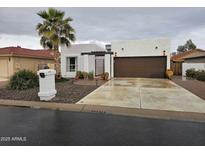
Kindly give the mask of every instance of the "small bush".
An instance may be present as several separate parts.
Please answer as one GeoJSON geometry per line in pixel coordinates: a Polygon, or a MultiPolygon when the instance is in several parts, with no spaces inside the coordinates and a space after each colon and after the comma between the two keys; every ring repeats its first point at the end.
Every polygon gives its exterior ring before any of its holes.
{"type": "Polygon", "coordinates": [[[94,73],[93,72],[89,72],[88,74],[88,78],[89,80],[93,80],[94,78],[94,73]]]}
{"type": "Polygon", "coordinates": [[[76,73],[76,78],[79,79],[83,79],[84,78],[83,73],[84,72],[78,71],[76,73]]]}
{"type": "Polygon", "coordinates": [[[88,78],[88,73],[86,72],[82,72],[83,74],[83,78],[86,79],[88,78]]]}
{"type": "Polygon", "coordinates": [[[70,80],[67,78],[62,78],[62,77],[59,79],[55,79],[56,84],[57,83],[62,82],[66,82],[70,80]]]}
{"type": "Polygon", "coordinates": [[[187,69],[186,72],[186,76],[192,78],[196,78],[197,76],[197,71],[193,68],[189,69],[187,69]]]}
{"type": "Polygon", "coordinates": [[[197,75],[196,79],[201,81],[205,81],[205,71],[203,70],[199,71],[196,72],[198,72],[197,75]]]}
{"type": "Polygon", "coordinates": [[[8,86],[9,90],[10,89],[16,90],[14,89],[20,90],[27,89],[35,87],[37,87],[39,83],[38,76],[38,75],[33,73],[33,72],[26,70],[22,70],[20,71],[15,73],[10,79],[8,86]]]}

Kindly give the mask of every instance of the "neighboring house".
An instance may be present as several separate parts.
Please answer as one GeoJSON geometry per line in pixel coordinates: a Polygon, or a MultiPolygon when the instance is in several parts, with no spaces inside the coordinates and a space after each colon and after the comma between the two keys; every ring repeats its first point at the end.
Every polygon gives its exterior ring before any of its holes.
{"type": "Polygon", "coordinates": [[[197,70],[205,70],[205,52],[200,52],[202,53],[197,53],[187,56],[184,58],[184,62],[182,68],[183,68],[182,71],[182,75],[185,76],[186,76],[186,70],[192,68],[196,69],[197,70]]]}
{"type": "Polygon", "coordinates": [[[161,78],[165,77],[165,72],[170,66],[170,39],[150,39],[148,40],[140,40],[116,41],[111,43],[111,45],[106,45],[106,50],[94,44],[79,44],[73,45],[68,48],[64,46],[61,47],[61,71],[63,77],[75,77],[77,71],[94,72],[95,75],[99,75],[105,72],[108,72],[110,77],[152,77],[161,78]]]}
{"type": "Polygon", "coordinates": [[[54,61],[53,52],[52,52],[48,50],[34,50],[23,48],[19,47],[10,47],[0,48],[0,78],[7,78],[7,79],[13,75],[14,73],[24,69],[32,71],[36,73],[38,70],[39,69],[46,65],[47,65],[52,68],[54,67],[54,61]]]}
{"type": "Polygon", "coordinates": [[[175,55],[171,57],[171,69],[174,73],[174,75],[182,75],[182,66],[186,57],[188,56],[192,56],[192,55],[194,56],[196,54],[201,54],[202,52],[202,55],[205,51],[201,49],[195,49],[181,53],[175,55]]]}

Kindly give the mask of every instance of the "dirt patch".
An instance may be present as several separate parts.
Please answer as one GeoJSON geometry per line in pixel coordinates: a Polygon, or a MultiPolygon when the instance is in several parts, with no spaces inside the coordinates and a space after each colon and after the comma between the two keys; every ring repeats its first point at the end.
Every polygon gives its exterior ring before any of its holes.
{"type": "Polygon", "coordinates": [[[0,81],[0,89],[5,88],[7,84],[7,81],[0,81]]]}
{"type": "MultiPolygon", "coordinates": [[[[56,87],[57,93],[55,98],[51,100],[51,102],[68,103],[72,104],[76,103],[81,99],[97,88],[99,86],[91,85],[80,85],[72,84],[72,82],[70,81],[66,81],[68,82],[56,83],[56,87]]],[[[0,89],[0,99],[8,99],[17,100],[34,101],[38,101],[40,100],[38,96],[39,88],[37,87],[38,88],[34,88],[26,90],[9,90],[5,88],[0,89]]]]}
{"type": "Polygon", "coordinates": [[[73,84],[80,85],[93,85],[93,86],[97,85],[98,86],[103,84],[107,81],[103,80],[77,80],[73,82],[75,83],[73,84]]]}

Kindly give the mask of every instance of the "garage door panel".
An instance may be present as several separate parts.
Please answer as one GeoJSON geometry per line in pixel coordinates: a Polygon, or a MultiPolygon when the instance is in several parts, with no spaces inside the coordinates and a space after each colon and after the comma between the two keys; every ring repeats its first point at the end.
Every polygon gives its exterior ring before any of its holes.
{"type": "Polygon", "coordinates": [[[158,57],[115,57],[114,62],[114,76],[117,77],[142,77],[159,78],[163,78],[165,77],[166,65],[166,58],[165,56],[162,56],[158,57]]]}

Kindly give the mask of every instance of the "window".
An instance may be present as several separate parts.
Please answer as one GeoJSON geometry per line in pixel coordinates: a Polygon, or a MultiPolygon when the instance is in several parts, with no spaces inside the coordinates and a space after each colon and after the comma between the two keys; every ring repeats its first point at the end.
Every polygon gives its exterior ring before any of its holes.
{"type": "Polygon", "coordinates": [[[47,64],[38,64],[38,70],[45,69],[49,68],[47,64]]]}
{"type": "Polygon", "coordinates": [[[67,57],[66,62],[67,63],[66,66],[66,71],[69,72],[76,72],[77,70],[77,57],[67,57]]]}

